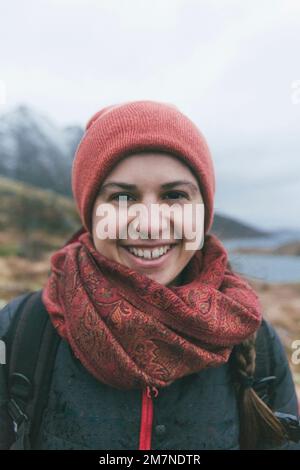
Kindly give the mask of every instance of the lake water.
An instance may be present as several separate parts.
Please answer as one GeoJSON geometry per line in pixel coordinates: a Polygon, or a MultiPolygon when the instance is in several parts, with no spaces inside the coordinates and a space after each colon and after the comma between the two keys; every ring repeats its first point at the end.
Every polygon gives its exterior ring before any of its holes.
{"type": "Polygon", "coordinates": [[[229,259],[234,270],[258,280],[272,282],[300,282],[300,258],[298,257],[278,255],[266,255],[248,254],[232,253],[228,249],[229,259]]]}
{"type": "Polygon", "coordinates": [[[234,270],[252,278],[262,281],[273,282],[300,282],[300,257],[284,255],[276,255],[233,253],[231,249],[239,247],[275,247],[296,239],[290,233],[279,233],[271,237],[267,237],[244,239],[239,239],[224,241],[222,242],[228,251],[230,261],[234,270]]]}

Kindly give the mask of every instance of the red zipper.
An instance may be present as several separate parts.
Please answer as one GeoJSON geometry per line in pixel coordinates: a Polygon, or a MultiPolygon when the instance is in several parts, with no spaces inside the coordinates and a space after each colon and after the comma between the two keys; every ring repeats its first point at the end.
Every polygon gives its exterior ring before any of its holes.
{"type": "Polygon", "coordinates": [[[142,403],[141,422],[140,431],[139,446],[139,450],[150,450],[151,448],[152,422],[153,424],[153,403],[152,398],[158,396],[158,391],[156,387],[151,387],[147,385],[145,389],[143,389],[142,394],[142,403]]]}

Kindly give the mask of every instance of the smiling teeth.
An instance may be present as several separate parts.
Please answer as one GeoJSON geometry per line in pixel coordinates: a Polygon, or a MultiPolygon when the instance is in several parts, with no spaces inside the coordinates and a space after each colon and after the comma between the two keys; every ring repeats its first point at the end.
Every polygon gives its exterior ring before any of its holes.
{"type": "Polygon", "coordinates": [[[154,250],[146,249],[139,249],[131,247],[128,247],[128,250],[133,254],[138,257],[149,259],[151,259],[158,258],[166,253],[171,247],[171,245],[166,245],[166,246],[158,248],[152,249],[154,250]]]}

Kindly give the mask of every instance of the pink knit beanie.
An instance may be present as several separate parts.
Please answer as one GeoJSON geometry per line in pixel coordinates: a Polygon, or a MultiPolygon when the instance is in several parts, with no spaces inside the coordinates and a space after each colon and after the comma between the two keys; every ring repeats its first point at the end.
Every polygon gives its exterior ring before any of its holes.
{"type": "Polygon", "coordinates": [[[204,137],[193,122],[173,105],[148,100],[129,102],[107,107],[95,113],[87,123],[85,132],[77,148],[72,169],[72,188],[74,197],[83,225],[87,230],[91,231],[91,217],[94,202],[101,185],[115,164],[119,162],[121,158],[134,152],[148,149],[165,151],[178,157],[189,166],[198,181],[205,208],[205,220],[204,229],[205,235],[209,230],[213,222],[213,209],[215,189],[215,175],[211,155],[204,137]]]}

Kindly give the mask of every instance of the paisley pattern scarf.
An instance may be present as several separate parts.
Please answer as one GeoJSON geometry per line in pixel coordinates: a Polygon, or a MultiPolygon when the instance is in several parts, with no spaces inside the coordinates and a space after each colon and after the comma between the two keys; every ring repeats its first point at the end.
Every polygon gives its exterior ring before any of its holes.
{"type": "Polygon", "coordinates": [[[243,278],[231,271],[227,264],[227,252],[219,239],[213,234],[206,235],[203,249],[196,251],[183,272],[183,283],[178,286],[165,286],[136,271],[109,259],[97,251],[90,232],[84,231],[51,256],[51,273],[43,290],[43,302],[57,331],[69,344],[75,356],[88,371],[101,382],[120,389],[142,388],[146,386],[164,387],[181,377],[197,372],[208,367],[216,367],[227,362],[234,345],[243,341],[257,330],[262,318],[260,302],[255,292],[243,278]]]}

